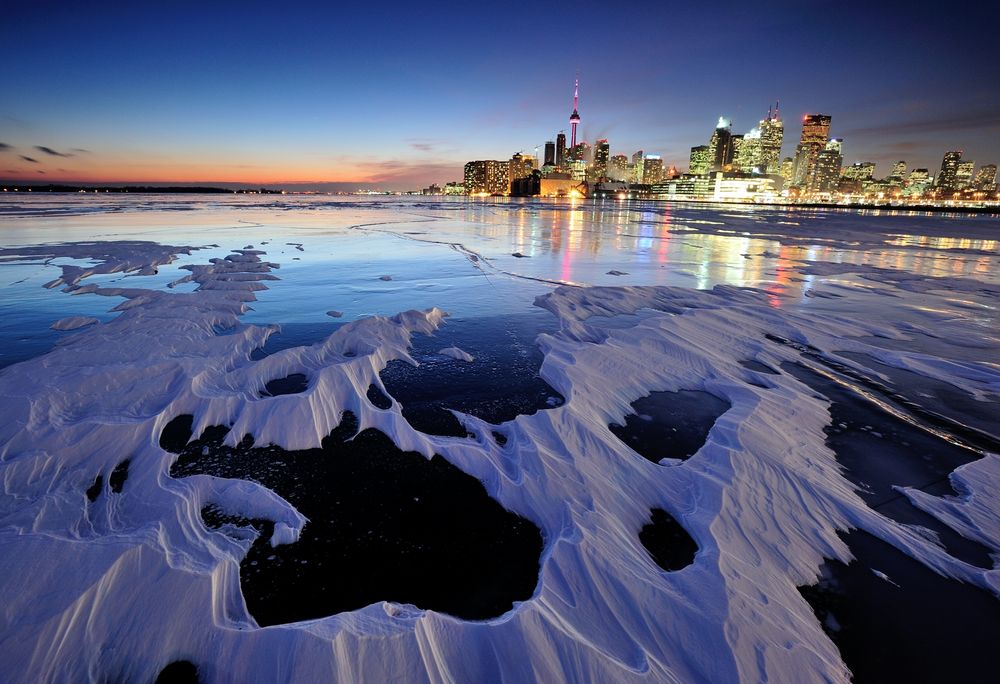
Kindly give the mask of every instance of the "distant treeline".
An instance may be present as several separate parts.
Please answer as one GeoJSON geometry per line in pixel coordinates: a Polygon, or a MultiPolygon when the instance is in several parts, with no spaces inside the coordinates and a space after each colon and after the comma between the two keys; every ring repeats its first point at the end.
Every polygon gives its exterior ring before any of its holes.
{"type": "Polygon", "coordinates": [[[187,186],[82,186],[53,184],[43,185],[26,185],[12,184],[3,186],[3,190],[9,192],[54,192],[67,193],[74,192],[111,193],[141,193],[154,194],[177,193],[190,193],[209,194],[213,193],[238,194],[281,194],[282,190],[273,190],[264,188],[235,190],[215,187],[187,186]]]}

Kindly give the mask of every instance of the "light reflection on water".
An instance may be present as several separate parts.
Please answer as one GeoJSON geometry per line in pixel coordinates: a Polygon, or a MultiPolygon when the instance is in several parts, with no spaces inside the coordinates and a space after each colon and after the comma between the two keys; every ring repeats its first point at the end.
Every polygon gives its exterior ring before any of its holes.
{"type": "MultiPolygon", "coordinates": [[[[181,258],[154,277],[105,277],[99,282],[160,289],[182,274],[179,265],[204,261],[251,244],[268,252],[267,259],[281,264],[280,279],[261,294],[247,322],[312,323],[324,321],[327,309],[343,310],[346,321],[359,316],[438,306],[464,317],[526,312],[535,297],[554,286],[546,281],[604,285],[667,285],[704,288],[720,284],[764,289],[772,306],[847,307],[846,303],[811,297],[813,290],[839,285],[854,307],[865,306],[863,283],[853,276],[814,276],[802,272],[812,261],[859,265],[934,277],[972,278],[990,284],[1000,283],[1000,269],[994,268],[1000,249],[1000,221],[993,216],[929,215],[883,212],[878,215],[815,210],[614,201],[473,200],[412,197],[376,198],[313,196],[53,196],[21,197],[0,196],[0,243],[4,246],[64,241],[142,239],[171,244],[219,245],[181,258]]],[[[106,321],[116,298],[72,297],[39,286],[58,275],[54,266],[0,264],[0,341],[6,350],[31,344],[46,349],[60,335],[48,329],[52,322],[67,315],[93,315],[106,321]]],[[[969,304],[954,303],[956,316],[969,316],[969,304]]],[[[878,302],[881,311],[893,303],[878,302]]]]}

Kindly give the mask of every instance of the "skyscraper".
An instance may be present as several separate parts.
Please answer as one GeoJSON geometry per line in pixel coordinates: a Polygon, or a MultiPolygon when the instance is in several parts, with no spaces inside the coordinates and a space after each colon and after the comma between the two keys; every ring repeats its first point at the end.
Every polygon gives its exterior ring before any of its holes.
{"type": "Polygon", "coordinates": [[[831,139],[817,157],[816,166],[809,188],[812,192],[830,193],[836,190],[841,171],[842,159],[842,139],[831,139]]]}
{"type": "Polygon", "coordinates": [[[611,157],[609,161],[607,174],[609,179],[615,181],[626,181],[628,176],[628,157],[622,154],[618,154],[611,157]]]}
{"type": "Polygon", "coordinates": [[[555,154],[555,143],[551,141],[546,141],[544,149],[544,166],[555,166],[556,155],[555,154]]]}
{"type": "Polygon", "coordinates": [[[508,177],[511,183],[521,178],[529,176],[535,168],[536,159],[532,156],[523,154],[519,152],[514,154],[508,163],[509,167],[508,173],[508,177]]]}
{"type": "Polygon", "coordinates": [[[733,158],[733,150],[731,128],[731,123],[723,117],[720,117],[718,121],[717,126],[711,137],[708,145],[711,162],[711,170],[722,170],[723,167],[731,163],[733,158]]]}
{"type": "Polygon", "coordinates": [[[862,181],[870,180],[874,177],[875,167],[875,162],[856,162],[851,165],[843,169],[842,175],[846,178],[853,180],[862,181]]]}
{"type": "Polygon", "coordinates": [[[767,117],[760,122],[760,172],[768,174],[779,174],[781,171],[780,158],[784,129],[777,105],[773,111],[769,109],[767,117]]]}
{"type": "Polygon", "coordinates": [[[484,160],[466,162],[464,169],[464,181],[465,189],[468,194],[484,194],[498,195],[507,194],[509,190],[509,165],[508,161],[484,160]]]}
{"type": "Polygon", "coordinates": [[[765,173],[766,165],[763,161],[763,140],[759,129],[755,128],[741,137],[734,136],[734,164],[742,173],[765,173]]]}
{"type": "Polygon", "coordinates": [[[829,139],[829,132],[832,116],[820,114],[806,114],[803,119],[803,124],[800,142],[796,149],[796,153],[793,172],[793,184],[809,187],[812,185],[819,153],[824,150],[829,139]]]}
{"type": "Polygon", "coordinates": [[[711,159],[709,146],[704,145],[692,147],[690,151],[689,164],[689,172],[692,174],[704,174],[708,173],[711,165],[711,159]]]}
{"type": "Polygon", "coordinates": [[[555,161],[555,165],[561,168],[565,167],[566,161],[566,138],[565,133],[561,132],[556,136],[555,161]]]}
{"type": "Polygon", "coordinates": [[[897,161],[894,165],[890,178],[897,179],[903,179],[906,174],[906,161],[897,161]]]}
{"type": "Polygon", "coordinates": [[[961,160],[962,151],[949,151],[945,153],[942,162],[941,168],[936,181],[937,188],[945,192],[957,190],[957,176],[958,166],[961,160]]]}
{"type": "Polygon", "coordinates": [[[607,177],[608,163],[610,151],[609,143],[607,139],[598,139],[595,144],[593,159],[593,169],[597,178],[602,178],[607,177]]]}
{"type": "Polygon", "coordinates": [[[577,127],[580,121],[580,116],[578,112],[578,88],[579,84],[578,79],[575,81],[573,103],[573,110],[569,120],[571,127],[571,140],[570,145],[571,149],[576,147],[577,143],[577,127]]]}
{"type": "Polygon", "coordinates": [[[638,150],[631,156],[631,165],[633,173],[632,178],[629,180],[633,183],[639,184],[643,183],[644,157],[644,150],[638,150]]]}

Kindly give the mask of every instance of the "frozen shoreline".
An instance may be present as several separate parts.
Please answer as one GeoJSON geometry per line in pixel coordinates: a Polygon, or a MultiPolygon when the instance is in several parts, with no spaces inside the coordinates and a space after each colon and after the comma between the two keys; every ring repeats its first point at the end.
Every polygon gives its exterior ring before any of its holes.
{"type": "MultiPolygon", "coordinates": [[[[802,360],[799,349],[767,340],[769,334],[854,366],[837,352],[866,353],[884,363],[951,384],[982,400],[1000,396],[1000,367],[872,346],[865,338],[904,339],[914,331],[902,322],[863,319],[840,313],[776,310],[762,291],[724,286],[706,290],[661,286],[559,287],[535,301],[559,320],[559,331],[541,336],[542,376],[567,402],[502,424],[504,446],[491,435],[496,427],[470,416],[459,416],[474,439],[439,437],[414,431],[397,407],[378,409],[365,396],[390,360],[408,360],[411,335],[430,334],[447,320],[440,308],[353,319],[313,346],[292,346],[257,360],[250,357],[278,328],[240,321],[275,276],[268,248],[234,250],[228,258],[187,266],[195,292],[86,285],[87,276],[126,262],[124,245],[71,246],[74,255],[102,255],[110,266],[65,271],[62,280],[78,295],[123,298],[114,319],[69,335],[51,352],[0,371],[0,400],[7,416],[0,429],[0,566],[9,606],[0,624],[0,648],[10,671],[34,680],[112,676],[149,681],[170,661],[184,658],[199,665],[204,681],[249,678],[307,680],[406,679],[737,681],[847,681],[850,672],[795,586],[814,582],[825,558],[850,560],[837,530],[861,528],[945,575],[1000,595],[1000,574],[958,561],[928,537],[867,508],[825,444],[828,404],[792,375],[759,373],[739,363],[748,359],[773,367],[802,360]],[[545,544],[536,594],[499,619],[467,622],[417,607],[385,603],[315,621],[257,629],[240,594],[238,562],[251,543],[204,527],[199,512],[208,503],[243,517],[275,520],[283,543],[294,543],[307,521],[294,507],[258,484],[199,475],[175,480],[167,475],[173,457],[158,446],[160,431],[175,416],[193,414],[195,436],[210,425],[232,425],[226,443],[236,444],[247,434],[289,450],[314,447],[337,426],[345,409],[390,437],[399,448],[442,457],[482,481],[493,499],[542,528],[545,544]],[[633,402],[651,391],[704,390],[730,403],[697,453],[680,465],[657,465],[633,452],[606,428],[623,420],[633,402]],[[700,546],[692,566],[664,573],[637,540],[653,508],[662,508],[681,523],[700,546]],[[260,399],[267,382],[296,373],[307,375],[310,387],[302,392],[260,399]],[[105,488],[89,504],[86,490],[127,458],[131,465],[121,493],[105,488]],[[596,325],[620,318],[623,327],[596,325]]],[[[989,483],[1000,475],[996,456],[987,456],[955,471],[956,499],[905,491],[917,506],[998,553],[998,518],[989,483]]],[[[996,296],[974,279],[897,278],[865,266],[814,265],[825,273],[859,273],[922,307],[947,292],[996,296]]],[[[152,248],[145,254],[130,244],[126,270],[145,270],[190,248],[152,248]]],[[[941,321],[934,334],[975,330],[964,321],[941,321]]],[[[986,329],[979,337],[987,350],[999,346],[986,329]]],[[[338,302],[316,301],[321,316],[338,302]]]]}

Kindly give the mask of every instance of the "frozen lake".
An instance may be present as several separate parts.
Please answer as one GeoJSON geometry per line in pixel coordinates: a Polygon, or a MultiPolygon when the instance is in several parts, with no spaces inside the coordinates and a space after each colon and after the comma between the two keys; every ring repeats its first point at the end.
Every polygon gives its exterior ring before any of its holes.
{"type": "Polygon", "coordinates": [[[1000,625],[1000,455],[1000,217],[605,201],[563,202],[420,197],[28,195],[0,196],[0,476],[0,581],[9,608],[0,620],[0,652],[13,681],[102,678],[150,681],[171,661],[194,662],[202,681],[260,680],[821,681],[985,678],[1000,625]]]}

